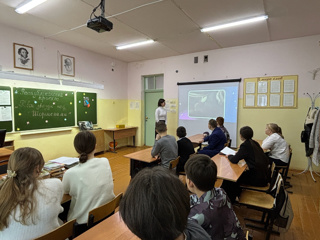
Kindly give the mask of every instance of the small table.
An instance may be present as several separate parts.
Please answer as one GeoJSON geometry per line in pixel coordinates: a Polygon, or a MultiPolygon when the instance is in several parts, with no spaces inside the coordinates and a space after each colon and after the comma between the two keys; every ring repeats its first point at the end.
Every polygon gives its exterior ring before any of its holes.
{"type": "Polygon", "coordinates": [[[237,164],[231,163],[228,158],[224,155],[220,155],[218,154],[211,158],[215,163],[216,163],[218,172],[217,173],[217,178],[218,178],[235,182],[238,180],[241,175],[245,170],[247,166],[246,164],[243,166],[242,167],[237,164]]]}
{"type": "Polygon", "coordinates": [[[130,158],[130,174],[131,178],[133,178],[135,174],[135,169],[137,168],[141,169],[150,165],[157,160],[157,158],[153,158],[151,155],[152,148],[148,148],[146,149],[132,153],[123,156],[129,158],[130,158]]]}
{"type": "Polygon", "coordinates": [[[104,129],[104,131],[108,133],[112,133],[113,141],[113,151],[115,154],[115,140],[118,139],[129,137],[133,136],[133,146],[135,146],[135,139],[136,131],[138,127],[128,127],[124,128],[112,128],[104,129]]]}
{"type": "Polygon", "coordinates": [[[121,218],[119,214],[119,212],[117,212],[105,220],[88,230],[79,236],[74,239],[77,240],[106,240],[104,239],[113,240],[117,240],[121,239],[130,240],[137,240],[141,239],[139,238],[130,231],[121,218]]]}
{"type": "Polygon", "coordinates": [[[193,135],[187,138],[192,142],[192,143],[194,147],[200,146],[199,147],[201,148],[203,137],[204,139],[204,135],[202,134],[195,134],[197,135],[193,135]]]}

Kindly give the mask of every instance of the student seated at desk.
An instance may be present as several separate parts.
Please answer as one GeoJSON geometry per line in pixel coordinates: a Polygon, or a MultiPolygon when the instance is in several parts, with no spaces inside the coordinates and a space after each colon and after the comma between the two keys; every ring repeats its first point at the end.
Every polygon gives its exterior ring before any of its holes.
{"type": "Polygon", "coordinates": [[[204,136],[204,139],[200,142],[204,142],[208,141],[208,146],[204,147],[203,149],[198,151],[199,154],[205,154],[211,157],[215,156],[217,154],[223,149],[226,142],[227,142],[226,137],[222,130],[221,129],[217,127],[217,123],[216,120],[212,119],[210,119],[208,123],[208,127],[212,132],[210,135],[206,136],[204,136]]]}
{"type": "Polygon", "coordinates": [[[236,198],[241,193],[240,184],[245,184],[255,186],[266,186],[268,182],[269,178],[268,169],[269,165],[269,161],[263,151],[258,142],[252,140],[253,135],[253,131],[251,127],[245,126],[240,129],[240,138],[243,142],[240,146],[238,152],[234,155],[227,155],[228,159],[233,163],[237,164],[240,160],[244,159],[248,167],[248,170],[244,172],[240,177],[237,182],[233,182],[224,180],[221,187],[225,190],[233,204],[236,198]]]}
{"type": "Polygon", "coordinates": [[[264,139],[261,147],[265,150],[271,150],[267,154],[269,158],[270,162],[274,162],[277,166],[286,166],[288,163],[290,153],[289,151],[289,147],[282,134],[282,130],[281,129],[277,124],[273,123],[270,123],[266,125],[265,133],[269,136],[265,139],[264,139]]]}
{"type": "Polygon", "coordinates": [[[228,143],[229,140],[230,142],[230,135],[228,131],[224,126],[223,123],[224,125],[224,118],[222,117],[217,117],[216,119],[217,123],[217,127],[218,127],[222,130],[226,137],[228,143]]]}
{"type": "Polygon", "coordinates": [[[190,209],[189,194],[186,188],[178,178],[168,170],[159,166],[152,168],[146,168],[140,171],[131,181],[120,203],[119,210],[121,217],[131,231],[136,235],[143,240],[210,240],[210,237],[196,222],[187,220],[190,209]]]}
{"type": "Polygon", "coordinates": [[[96,139],[94,134],[89,131],[82,131],[77,134],[74,140],[74,146],[76,150],[80,155],[79,159],[80,163],[76,166],[66,171],[62,181],[64,189],[64,193],[71,195],[71,202],[67,220],[76,219],[79,224],[87,223],[89,211],[106,203],[113,199],[115,196],[113,190],[113,181],[111,169],[109,162],[107,158],[95,158],[94,156],[96,144],[96,139]]]}
{"type": "Polygon", "coordinates": [[[198,154],[191,157],[185,165],[186,179],[187,186],[190,192],[194,193],[190,198],[191,209],[189,215],[189,219],[194,221],[201,225],[213,239],[227,239],[229,240],[234,239],[245,240],[245,235],[233,210],[229,199],[223,189],[214,187],[217,177],[217,165],[211,160],[209,156],[202,154],[198,154]]]}
{"type": "Polygon", "coordinates": [[[176,168],[176,172],[178,176],[179,172],[184,172],[184,168],[185,164],[189,158],[191,154],[193,154],[195,153],[193,145],[191,141],[187,138],[186,137],[186,129],[182,126],[181,126],[177,128],[176,133],[179,138],[177,142],[178,148],[178,156],[180,156],[179,162],[176,168]]]}
{"type": "Polygon", "coordinates": [[[44,165],[44,160],[42,155],[37,149],[25,147],[15,150],[11,155],[8,163],[7,178],[0,184],[0,240],[11,240],[15,239],[24,240],[34,239],[59,227],[60,225],[58,218],[59,213],[64,211],[60,204],[63,196],[63,189],[61,181],[55,178],[38,180],[41,170],[44,165]]]}
{"type": "Polygon", "coordinates": [[[159,155],[161,160],[161,166],[166,167],[164,168],[169,168],[170,162],[178,157],[178,148],[177,143],[175,137],[172,136],[167,134],[167,128],[165,123],[163,122],[158,122],[156,125],[157,136],[156,137],[154,145],[151,152],[152,157],[159,155]]]}

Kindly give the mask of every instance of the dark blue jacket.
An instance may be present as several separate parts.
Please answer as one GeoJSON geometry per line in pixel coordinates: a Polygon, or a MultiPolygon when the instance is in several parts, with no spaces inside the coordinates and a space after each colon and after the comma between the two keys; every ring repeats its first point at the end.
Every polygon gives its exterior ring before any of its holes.
{"type": "Polygon", "coordinates": [[[205,154],[211,157],[215,156],[217,154],[223,149],[226,142],[227,142],[226,137],[222,130],[218,127],[216,127],[209,136],[208,136],[204,138],[204,142],[208,141],[208,146],[204,147],[202,151],[201,149],[198,153],[203,154],[205,154]]]}

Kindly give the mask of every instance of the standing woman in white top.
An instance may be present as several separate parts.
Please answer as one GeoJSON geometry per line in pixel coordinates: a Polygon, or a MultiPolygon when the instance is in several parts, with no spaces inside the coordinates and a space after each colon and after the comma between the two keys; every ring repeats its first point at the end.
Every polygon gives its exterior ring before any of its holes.
{"type": "Polygon", "coordinates": [[[82,131],[77,134],[74,140],[74,146],[76,150],[80,155],[79,159],[80,163],[76,166],[66,171],[62,181],[65,194],[69,194],[71,197],[71,202],[67,220],[76,219],[79,224],[83,224],[87,223],[89,211],[110,201],[115,197],[113,190],[113,179],[110,165],[107,158],[95,158],[94,156],[96,145],[96,139],[94,134],[89,131],[82,131]]]}
{"type": "Polygon", "coordinates": [[[24,240],[34,239],[51,231],[60,226],[58,217],[59,213],[63,211],[61,204],[63,193],[63,189],[61,181],[55,178],[41,180],[38,178],[44,163],[43,155],[36,149],[27,147],[15,150],[10,156],[8,164],[7,177],[4,181],[0,183],[0,240],[11,240],[15,239],[24,240]]]}
{"type": "Polygon", "coordinates": [[[273,162],[278,166],[286,166],[288,163],[290,153],[289,151],[289,147],[282,134],[282,130],[281,129],[277,124],[273,123],[270,123],[266,125],[265,133],[269,136],[263,141],[263,142],[261,147],[265,150],[269,150],[271,151],[267,154],[271,162],[273,162]]]}
{"type": "MultiPolygon", "coordinates": [[[[162,98],[160,99],[159,99],[158,103],[158,107],[155,112],[155,116],[156,124],[159,122],[165,122],[163,123],[167,124],[167,112],[165,108],[166,103],[164,98],[163,100],[162,98]]],[[[157,134],[157,132],[155,132],[155,137],[157,134]]]]}

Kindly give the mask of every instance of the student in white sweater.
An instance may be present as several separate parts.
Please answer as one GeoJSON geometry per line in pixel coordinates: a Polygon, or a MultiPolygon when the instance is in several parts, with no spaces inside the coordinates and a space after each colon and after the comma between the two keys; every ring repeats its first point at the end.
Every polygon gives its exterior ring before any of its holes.
{"type": "Polygon", "coordinates": [[[87,223],[89,211],[110,201],[115,197],[113,190],[113,181],[111,169],[108,159],[104,158],[95,158],[94,156],[96,144],[96,139],[93,133],[89,131],[82,131],[77,134],[74,140],[74,146],[76,150],[80,155],[79,159],[80,163],[76,166],[66,171],[62,181],[65,194],[69,194],[71,197],[71,202],[67,220],[76,219],[79,224],[87,223]]]}
{"type": "Polygon", "coordinates": [[[266,125],[265,133],[269,136],[265,139],[264,139],[261,147],[265,150],[269,150],[271,151],[267,154],[271,162],[273,162],[278,166],[286,166],[288,163],[290,153],[289,151],[289,147],[282,134],[282,130],[281,129],[277,124],[273,123],[270,123],[266,125]]]}
{"type": "MultiPolygon", "coordinates": [[[[155,111],[155,119],[156,123],[155,123],[157,127],[157,123],[162,122],[166,124],[167,124],[167,112],[165,108],[166,102],[164,101],[166,100],[162,98],[158,100],[158,107],[155,111]]],[[[155,129],[155,136],[157,135],[157,131],[155,129]]]]}
{"type": "Polygon", "coordinates": [[[63,193],[62,182],[58,179],[49,179],[39,180],[38,177],[44,164],[44,160],[41,153],[37,150],[33,148],[20,148],[13,152],[8,163],[7,178],[0,185],[0,240],[11,240],[15,239],[24,240],[30,240],[43,235],[55,229],[60,226],[58,218],[59,213],[63,211],[61,204],[63,193]]]}

